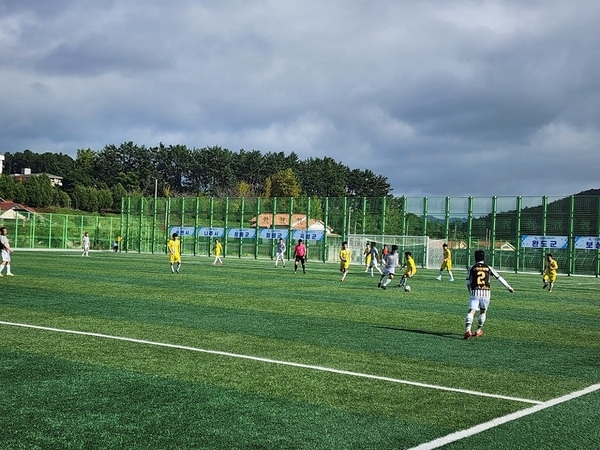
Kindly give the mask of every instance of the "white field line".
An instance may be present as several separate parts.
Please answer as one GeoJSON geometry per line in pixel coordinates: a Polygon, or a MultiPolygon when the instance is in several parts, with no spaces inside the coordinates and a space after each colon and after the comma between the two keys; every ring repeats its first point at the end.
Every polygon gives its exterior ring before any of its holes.
{"type": "Polygon", "coordinates": [[[561,397],[556,398],[516,412],[505,416],[499,417],[487,422],[475,426],[471,428],[459,431],[412,448],[411,450],[431,450],[462,439],[469,437],[487,430],[518,419],[556,405],[596,391],[600,389],[600,384],[594,384],[582,390],[571,393],[561,397]]]}
{"type": "Polygon", "coordinates": [[[99,338],[131,342],[136,343],[191,351],[229,357],[256,361],[266,363],[288,366],[338,374],[365,378],[426,388],[444,391],[455,392],[470,395],[507,400],[538,405],[543,403],[540,401],[487,393],[410,381],[369,374],[341,370],[325,367],[252,356],[220,351],[204,349],[173,344],[109,335],[99,333],[70,330],[27,324],[16,323],[0,321],[0,325],[12,326],[78,335],[90,336],[99,338]]]}

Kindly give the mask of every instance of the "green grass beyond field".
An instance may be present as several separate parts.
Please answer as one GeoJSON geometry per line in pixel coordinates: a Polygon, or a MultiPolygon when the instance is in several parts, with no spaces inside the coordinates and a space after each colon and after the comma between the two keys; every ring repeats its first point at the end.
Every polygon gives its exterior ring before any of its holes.
{"type": "Polygon", "coordinates": [[[408,294],[391,287],[383,292],[360,266],[352,266],[346,282],[340,284],[338,266],[308,261],[308,274],[293,274],[292,262],[275,270],[272,261],[226,258],[224,266],[211,266],[212,258],[183,256],[182,274],[170,274],[167,256],[93,252],[88,259],[75,252],[14,252],[12,278],[0,278],[0,449],[407,449],[541,404],[540,410],[476,434],[470,433],[443,448],[460,449],[600,448],[600,390],[555,404],[546,403],[600,383],[600,281],[595,278],[559,276],[553,293],[542,290],[540,275],[502,273],[517,291],[512,295],[493,280],[491,304],[483,338],[462,340],[467,301],[463,270],[455,270],[455,283],[435,281],[436,271],[419,270],[408,294]]]}

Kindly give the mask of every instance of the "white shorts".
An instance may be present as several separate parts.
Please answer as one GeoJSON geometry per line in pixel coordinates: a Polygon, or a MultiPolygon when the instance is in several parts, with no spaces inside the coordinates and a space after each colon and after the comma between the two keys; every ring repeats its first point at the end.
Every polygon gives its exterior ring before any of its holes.
{"type": "Polygon", "coordinates": [[[284,255],[283,252],[277,252],[276,255],[276,259],[278,260],[282,260],[284,259],[284,255]]]}
{"type": "Polygon", "coordinates": [[[490,296],[489,295],[485,296],[476,295],[472,294],[469,301],[469,309],[471,310],[475,310],[477,309],[482,310],[487,310],[489,307],[490,300],[490,296]]]}
{"type": "Polygon", "coordinates": [[[1,252],[2,260],[4,262],[10,262],[11,260],[10,256],[10,252],[7,250],[3,249],[1,252]]]}

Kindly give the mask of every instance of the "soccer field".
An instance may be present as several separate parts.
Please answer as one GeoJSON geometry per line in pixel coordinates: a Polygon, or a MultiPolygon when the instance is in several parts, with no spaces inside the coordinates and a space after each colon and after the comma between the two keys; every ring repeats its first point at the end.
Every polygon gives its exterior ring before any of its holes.
{"type": "Polygon", "coordinates": [[[353,266],[345,282],[341,284],[338,265],[308,262],[306,275],[293,273],[293,263],[276,269],[271,261],[225,258],[223,266],[212,266],[212,258],[184,256],[181,274],[171,274],[167,256],[98,252],[85,259],[77,252],[14,252],[12,278],[0,278],[0,449],[340,449],[471,448],[600,448],[600,282],[597,278],[559,276],[553,293],[542,290],[541,275],[502,273],[516,290],[512,295],[492,280],[492,299],[483,337],[466,341],[462,338],[468,297],[464,282],[465,271],[455,270],[456,282],[436,281],[437,271],[420,270],[410,282],[410,294],[391,287],[382,291],[361,266],[353,266]]]}

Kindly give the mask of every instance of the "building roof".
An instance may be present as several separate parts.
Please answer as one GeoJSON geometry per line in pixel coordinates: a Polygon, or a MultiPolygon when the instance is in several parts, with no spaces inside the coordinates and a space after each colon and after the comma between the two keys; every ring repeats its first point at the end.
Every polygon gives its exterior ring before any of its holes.
{"type": "MultiPolygon", "coordinates": [[[[290,213],[278,213],[274,215],[271,213],[263,213],[258,215],[258,226],[261,228],[281,228],[297,230],[325,230],[324,221],[309,219],[307,228],[307,216],[304,214],[291,214],[291,228],[290,225],[290,213]]],[[[250,220],[250,226],[252,227],[256,226],[256,216],[250,220]]],[[[327,233],[332,234],[332,228],[327,226],[327,233]]]]}
{"type": "Polygon", "coordinates": [[[0,197],[0,217],[7,219],[13,219],[17,217],[21,219],[27,218],[18,212],[25,212],[35,214],[37,214],[35,210],[32,208],[19,203],[16,203],[12,201],[6,201],[0,197]]]}

